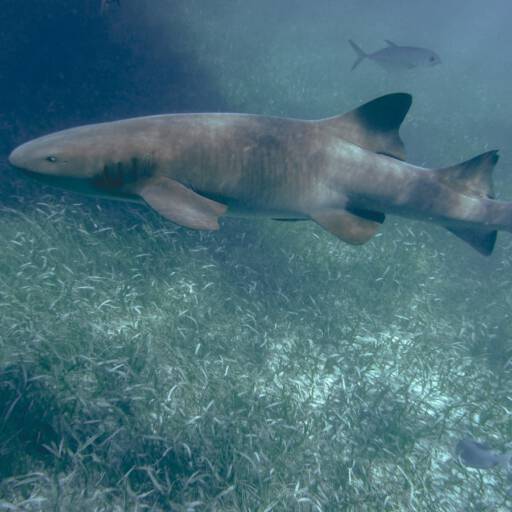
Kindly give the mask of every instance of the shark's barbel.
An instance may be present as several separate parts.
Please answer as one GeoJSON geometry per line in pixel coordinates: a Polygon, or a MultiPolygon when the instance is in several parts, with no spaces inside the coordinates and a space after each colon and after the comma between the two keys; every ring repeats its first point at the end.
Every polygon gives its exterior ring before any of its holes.
{"type": "Polygon", "coordinates": [[[361,244],[373,238],[388,213],[430,221],[444,226],[483,254],[491,254],[498,230],[512,231],[512,203],[494,200],[491,173],[498,159],[497,151],[490,151],[458,165],[441,169],[426,169],[406,163],[403,143],[399,135],[399,128],[411,104],[411,96],[402,92],[380,97],[344,115],[316,121],[238,114],[186,114],[150,116],[78,127],[47,135],[19,146],[9,157],[11,164],[46,182],[79,192],[127,200],[143,201],[170,220],[187,228],[215,230],[221,216],[265,216],[280,220],[312,220],[344,241],[353,244],[361,244]]]}

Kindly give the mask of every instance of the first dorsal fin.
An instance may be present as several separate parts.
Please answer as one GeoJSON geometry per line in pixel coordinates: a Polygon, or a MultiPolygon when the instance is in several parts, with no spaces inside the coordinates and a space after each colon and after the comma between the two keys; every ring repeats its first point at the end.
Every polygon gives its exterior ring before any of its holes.
{"type": "Polygon", "coordinates": [[[399,129],[412,103],[411,95],[404,93],[395,93],[379,97],[354,110],[343,115],[321,120],[320,123],[339,137],[366,149],[374,152],[388,155],[401,160],[405,160],[405,149],[399,134],[399,129]]]}
{"type": "Polygon", "coordinates": [[[437,170],[438,179],[445,184],[463,194],[478,197],[495,198],[494,193],[492,177],[492,172],[499,158],[498,150],[493,150],[477,156],[471,159],[454,166],[437,170]]]}
{"type": "Polygon", "coordinates": [[[387,39],[385,39],[386,44],[390,47],[397,47],[398,45],[392,41],[387,39]]]}

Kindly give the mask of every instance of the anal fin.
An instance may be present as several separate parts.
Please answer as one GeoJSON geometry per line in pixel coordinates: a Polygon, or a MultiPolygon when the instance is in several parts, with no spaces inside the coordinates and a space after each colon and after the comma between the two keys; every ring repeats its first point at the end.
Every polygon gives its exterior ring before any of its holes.
{"type": "Polygon", "coordinates": [[[203,230],[219,230],[218,218],[226,212],[227,206],[202,196],[178,182],[172,179],[163,176],[159,176],[150,180],[139,187],[137,193],[154,209],[163,216],[175,223],[188,228],[203,230]]]}
{"type": "Polygon", "coordinates": [[[325,229],[347,243],[355,245],[360,245],[365,243],[371,239],[377,232],[385,217],[384,214],[375,214],[373,219],[371,214],[366,217],[350,212],[344,209],[338,209],[332,208],[314,212],[311,216],[312,219],[325,229]]]}

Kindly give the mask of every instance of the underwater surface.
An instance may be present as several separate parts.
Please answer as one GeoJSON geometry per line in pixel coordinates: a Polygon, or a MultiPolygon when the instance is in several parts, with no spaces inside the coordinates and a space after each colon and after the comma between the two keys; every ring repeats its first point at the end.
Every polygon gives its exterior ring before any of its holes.
{"type": "Polygon", "coordinates": [[[409,163],[431,168],[447,167],[493,149],[502,150],[493,179],[497,199],[512,201],[511,51],[510,4],[504,0],[427,2],[360,0],[2,0],[0,48],[0,510],[122,511],[502,511],[511,510],[512,379],[512,235],[500,232],[493,255],[485,257],[438,225],[389,215],[376,236],[362,246],[348,245],[312,222],[276,222],[270,219],[221,218],[219,231],[194,231],[173,223],[145,205],[84,196],[39,184],[9,165],[7,156],[19,144],[48,133],[80,125],[159,113],[236,112],[311,119],[339,115],[384,94],[407,91],[415,99],[401,129],[409,163]]]}

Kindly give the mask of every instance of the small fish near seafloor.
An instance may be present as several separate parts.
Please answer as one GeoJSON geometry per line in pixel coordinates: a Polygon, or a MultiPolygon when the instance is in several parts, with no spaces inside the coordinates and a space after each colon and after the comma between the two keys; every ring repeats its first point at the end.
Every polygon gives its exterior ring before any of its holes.
{"type": "Polygon", "coordinates": [[[358,57],[350,70],[354,70],[365,58],[373,61],[386,70],[390,72],[404,70],[408,70],[419,67],[431,67],[441,63],[441,59],[436,53],[431,50],[424,48],[408,46],[400,46],[386,39],[387,46],[373,53],[367,53],[363,50],[353,41],[348,41],[358,57]]]}
{"type": "Polygon", "coordinates": [[[452,167],[429,169],[406,163],[404,146],[399,134],[399,128],[411,105],[412,97],[402,92],[377,98],[343,115],[314,121],[243,114],[178,114],[150,116],[76,127],[41,137],[17,147],[9,156],[9,163],[44,183],[90,195],[145,203],[174,223],[193,229],[214,230],[219,229],[219,218],[225,215],[248,217],[263,216],[278,220],[311,220],[347,243],[358,245],[367,242],[377,233],[387,214],[428,221],[441,225],[484,255],[492,254],[498,230],[512,231],[512,203],[495,200],[491,174],[498,160],[497,151],[489,151],[452,167]]]}
{"type": "Polygon", "coordinates": [[[489,447],[486,443],[482,443],[470,438],[464,438],[457,443],[455,450],[456,455],[462,464],[468,467],[480,469],[489,469],[498,466],[508,466],[512,458],[512,452],[501,454],[497,453],[489,447]]]}

